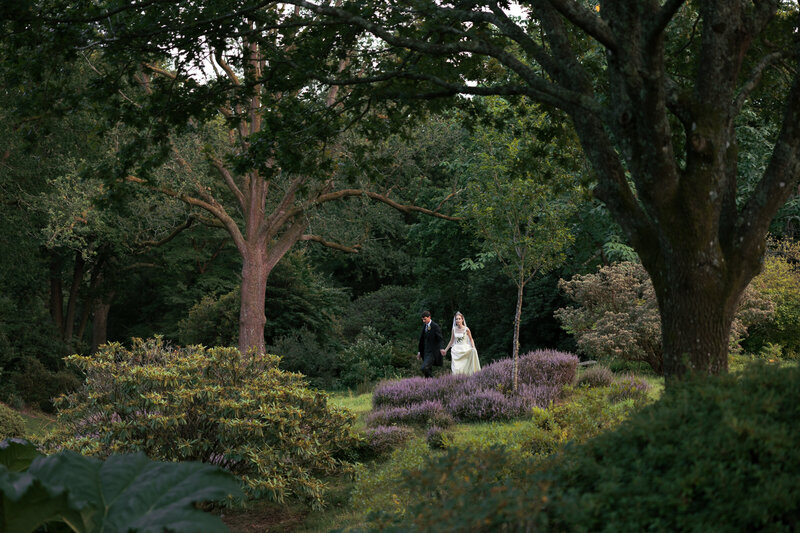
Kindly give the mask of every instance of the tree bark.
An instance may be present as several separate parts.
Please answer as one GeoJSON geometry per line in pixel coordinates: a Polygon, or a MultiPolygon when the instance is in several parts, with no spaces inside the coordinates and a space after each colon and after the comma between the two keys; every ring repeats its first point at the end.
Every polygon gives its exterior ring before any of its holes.
{"type": "Polygon", "coordinates": [[[59,265],[51,257],[50,272],[49,305],[50,315],[57,329],[58,334],[63,337],[63,293],[62,295],[63,288],[61,278],[59,265]]]}
{"type": "Polygon", "coordinates": [[[72,339],[75,322],[75,314],[76,308],[84,273],[85,265],[85,261],[80,251],[75,253],[75,261],[73,269],[73,278],[70,288],[66,315],[64,321],[62,340],[70,345],[72,344],[72,339]]]}
{"type": "Polygon", "coordinates": [[[95,353],[99,347],[107,342],[108,318],[113,299],[115,293],[112,291],[93,300],[92,339],[90,353],[95,353]]]}
{"type": "Polygon", "coordinates": [[[240,314],[239,329],[239,348],[242,354],[254,351],[260,354],[265,352],[264,327],[266,322],[265,309],[265,297],[267,281],[270,270],[267,263],[267,251],[264,243],[249,244],[243,256],[240,314]]]}
{"type": "Polygon", "coordinates": [[[519,371],[519,352],[520,342],[519,342],[521,318],[521,313],[523,300],[524,288],[525,284],[522,278],[523,274],[524,273],[520,272],[520,278],[517,283],[517,300],[515,310],[513,342],[513,390],[515,393],[518,389],[519,371]]]}

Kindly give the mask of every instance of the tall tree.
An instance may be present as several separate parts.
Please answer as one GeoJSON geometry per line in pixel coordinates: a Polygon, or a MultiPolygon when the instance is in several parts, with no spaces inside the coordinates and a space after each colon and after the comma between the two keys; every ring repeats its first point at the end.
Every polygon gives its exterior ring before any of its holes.
{"type": "Polygon", "coordinates": [[[353,100],[349,91],[323,86],[308,77],[309,71],[323,68],[335,73],[351,66],[347,53],[335,58],[328,57],[331,47],[326,33],[315,26],[303,26],[297,12],[277,3],[224,0],[213,2],[151,2],[143,6],[118,4],[112,1],[81,1],[68,4],[57,1],[36,2],[34,8],[13,8],[12,43],[33,50],[37,57],[63,48],[76,53],[91,47],[101,50],[105,67],[96,69],[103,98],[117,99],[121,119],[149,131],[166,148],[162,152],[181,164],[195,177],[175,183],[163,183],[146,168],[127,174],[126,180],[149,187],[207,212],[204,220],[227,231],[242,259],[239,348],[264,352],[265,290],[269,273],[297,242],[308,241],[355,253],[358,244],[331,241],[324,228],[313,224],[317,212],[328,203],[356,197],[369,198],[406,213],[421,213],[453,219],[434,210],[396,201],[392,191],[397,184],[382,181],[380,176],[336,174],[335,163],[343,151],[340,132],[366,115],[382,121],[362,100],[353,100]],[[200,170],[185,164],[189,157],[175,146],[174,130],[191,130],[212,119],[225,126],[226,134],[202,149],[218,180],[213,184],[202,179],[200,170]],[[143,94],[128,91],[120,79],[138,84],[143,94]]]}
{"type": "Polygon", "coordinates": [[[597,175],[596,195],[605,202],[653,279],[662,321],[665,373],[670,380],[691,373],[718,373],[727,370],[728,333],[741,293],[760,268],[769,223],[800,181],[800,81],[797,60],[798,6],[783,1],[673,0],[612,0],[598,4],[574,0],[532,0],[519,3],[521,15],[512,14],[509,3],[485,0],[471,2],[423,0],[389,2],[360,0],[340,3],[288,0],[312,13],[342,22],[377,38],[378,45],[369,47],[373,69],[339,83],[377,82],[383,94],[437,96],[460,93],[520,95],[563,110],[570,116],[585,154],[597,175]],[[749,194],[736,206],[739,153],[736,119],[746,107],[762,108],[766,99],[770,108],[779,108],[779,126],[772,142],[770,160],[749,194]]]}
{"type": "MultiPolygon", "coordinates": [[[[517,289],[513,333],[513,388],[517,391],[520,328],[525,287],[534,276],[550,271],[564,261],[566,248],[575,240],[568,227],[579,187],[568,182],[569,174],[563,163],[569,158],[563,157],[558,162],[557,145],[553,140],[537,138],[544,132],[547,119],[538,109],[521,110],[522,118],[512,117],[503,131],[490,127],[482,127],[477,130],[474,141],[483,151],[472,166],[463,208],[464,222],[480,239],[480,247],[502,263],[504,273],[512,279],[517,289]]],[[[508,112],[510,107],[506,101],[498,98],[488,98],[487,103],[488,115],[497,118],[508,112]]],[[[464,267],[482,264],[468,259],[464,267]]]]}

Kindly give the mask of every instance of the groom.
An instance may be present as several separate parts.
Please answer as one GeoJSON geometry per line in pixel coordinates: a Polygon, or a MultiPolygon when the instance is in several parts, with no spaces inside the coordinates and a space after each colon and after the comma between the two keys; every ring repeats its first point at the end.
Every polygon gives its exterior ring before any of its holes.
{"type": "Polygon", "coordinates": [[[442,333],[439,325],[432,321],[430,311],[423,311],[422,315],[423,327],[420,336],[417,357],[423,361],[420,369],[424,377],[432,377],[432,366],[443,366],[442,333]]]}

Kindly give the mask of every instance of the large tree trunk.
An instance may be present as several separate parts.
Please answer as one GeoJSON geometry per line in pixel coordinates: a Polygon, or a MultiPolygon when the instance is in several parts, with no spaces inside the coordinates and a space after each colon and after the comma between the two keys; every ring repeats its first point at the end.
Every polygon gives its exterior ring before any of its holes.
{"type": "Polygon", "coordinates": [[[92,337],[90,353],[95,353],[99,347],[107,342],[108,318],[114,295],[113,291],[93,299],[92,337]]]}
{"type": "Polygon", "coordinates": [[[80,251],[75,253],[75,261],[73,269],[73,277],[68,299],[66,316],[64,320],[62,335],[62,339],[71,347],[72,343],[73,331],[75,324],[75,315],[79,296],[84,274],[86,263],[80,251]]]}
{"type": "Polygon", "coordinates": [[[50,269],[49,308],[52,320],[56,327],[59,335],[63,336],[63,290],[60,269],[55,260],[51,259],[50,269]]]}
{"type": "Polygon", "coordinates": [[[264,327],[266,322],[265,311],[265,297],[267,281],[270,270],[267,259],[265,243],[258,243],[254,245],[249,245],[243,257],[239,335],[239,349],[243,354],[254,351],[260,354],[265,352],[264,327]]]}

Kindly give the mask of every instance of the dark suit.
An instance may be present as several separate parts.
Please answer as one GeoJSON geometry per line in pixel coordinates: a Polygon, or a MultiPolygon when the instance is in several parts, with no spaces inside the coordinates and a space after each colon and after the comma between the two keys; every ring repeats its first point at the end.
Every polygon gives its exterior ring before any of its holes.
{"type": "Polygon", "coordinates": [[[428,329],[427,325],[423,325],[419,340],[419,353],[422,359],[422,364],[420,370],[425,377],[431,377],[432,373],[432,366],[443,366],[443,363],[441,351],[443,339],[440,327],[437,323],[430,321],[428,329]]]}

